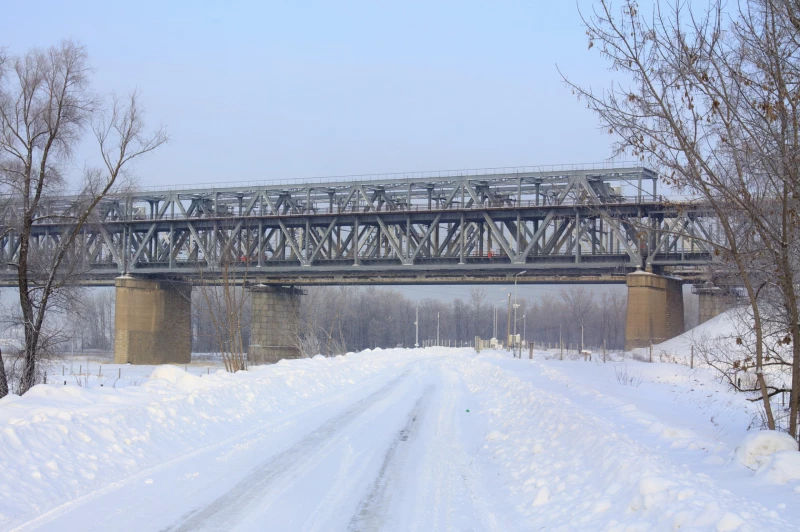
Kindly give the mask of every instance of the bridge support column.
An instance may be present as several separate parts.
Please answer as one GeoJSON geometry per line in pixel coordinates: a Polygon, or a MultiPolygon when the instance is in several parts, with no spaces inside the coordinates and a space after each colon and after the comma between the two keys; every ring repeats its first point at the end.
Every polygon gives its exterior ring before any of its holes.
{"type": "Polygon", "coordinates": [[[626,325],[626,337],[625,346],[626,350],[648,346],[652,343],[659,343],[684,332],[684,311],[681,280],[643,272],[635,272],[627,276],[628,291],[626,325]]]}
{"type": "Polygon", "coordinates": [[[191,362],[191,284],[182,282],[126,277],[116,278],[115,331],[115,364],[165,364],[170,363],[185,364],[191,362]]]}
{"type": "Polygon", "coordinates": [[[252,317],[250,343],[248,351],[248,360],[250,364],[266,364],[275,363],[282,359],[291,359],[300,358],[301,354],[296,342],[299,326],[299,316],[301,291],[290,287],[266,286],[251,287],[252,317]]]}
{"type": "Polygon", "coordinates": [[[703,323],[719,315],[732,307],[730,295],[718,287],[705,285],[703,286],[697,286],[693,287],[693,291],[698,295],[699,302],[699,310],[698,323],[703,323]]]}

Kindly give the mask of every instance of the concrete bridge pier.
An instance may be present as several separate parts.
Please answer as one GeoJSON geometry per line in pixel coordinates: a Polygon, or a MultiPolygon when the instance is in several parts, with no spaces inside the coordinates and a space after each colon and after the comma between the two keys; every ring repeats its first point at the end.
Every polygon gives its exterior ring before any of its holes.
{"type": "Polygon", "coordinates": [[[625,346],[626,350],[648,346],[652,343],[659,343],[676,336],[684,332],[684,310],[681,280],[645,272],[638,271],[627,276],[628,296],[626,323],[626,337],[625,346]]]}
{"type": "Polygon", "coordinates": [[[292,287],[259,285],[250,288],[251,293],[252,315],[250,342],[248,352],[248,363],[253,364],[268,364],[275,363],[282,359],[293,359],[301,357],[301,353],[297,345],[301,291],[292,287]]]}
{"type": "Polygon", "coordinates": [[[693,292],[698,295],[699,302],[699,323],[703,323],[711,319],[728,310],[733,307],[731,294],[719,287],[706,282],[706,284],[698,286],[698,285],[693,286],[693,292]]]}
{"type": "Polygon", "coordinates": [[[191,362],[191,284],[184,282],[123,276],[116,279],[115,328],[115,364],[163,364],[172,363],[185,364],[191,362]]]}

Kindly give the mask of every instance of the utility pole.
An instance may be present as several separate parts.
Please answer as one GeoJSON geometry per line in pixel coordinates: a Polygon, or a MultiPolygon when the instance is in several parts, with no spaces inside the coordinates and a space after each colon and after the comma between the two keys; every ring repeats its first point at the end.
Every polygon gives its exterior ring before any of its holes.
{"type": "MultiPolygon", "coordinates": [[[[522,271],[517,273],[514,277],[514,327],[513,340],[515,347],[514,356],[516,357],[517,348],[516,333],[517,309],[519,306],[517,302],[517,289],[516,291],[517,283],[517,277],[522,274],[526,273],[526,269],[522,271]]],[[[520,357],[521,359],[521,352],[520,357]]]]}
{"type": "Polygon", "coordinates": [[[506,344],[507,350],[511,350],[511,342],[510,344],[511,334],[511,293],[509,293],[508,296],[507,324],[507,329],[506,344]]]}
{"type": "Polygon", "coordinates": [[[416,332],[415,335],[415,347],[419,347],[419,310],[417,306],[416,310],[416,314],[415,321],[414,323],[416,332]]]}
{"type": "Polygon", "coordinates": [[[494,328],[493,337],[498,340],[498,302],[502,302],[505,300],[495,300],[494,305],[494,328]]]}
{"type": "Polygon", "coordinates": [[[581,326],[581,352],[585,351],[584,350],[584,325],[582,321],[581,326]]]}
{"type": "Polygon", "coordinates": [[[440,329],[440,318],[439,320],[440,314],[441,313],[437,312],[437,338],[436,342],[437,348],[440,344],[440,333],[439,335],[440,329]]]}

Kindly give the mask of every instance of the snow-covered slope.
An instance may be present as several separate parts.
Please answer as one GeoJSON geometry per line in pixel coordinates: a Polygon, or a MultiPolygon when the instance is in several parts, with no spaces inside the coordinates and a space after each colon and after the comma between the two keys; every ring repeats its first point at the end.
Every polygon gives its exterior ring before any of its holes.
{"type": "Polygon", "coordinates": [[[235,374],[189,375],[177,367],[158,367],[144,384],[120,389],[41,385],[25,396],[0,399],[0,529],[113,530],[595,530],[799,530],[800,455],[784,437],[756,433],[754,405],[720,385],[709,370],[664,363],[547,360],[541,351],[531,360],[510,359],[509,353],[433,348],[414,350],[376,350],[330,359],[295,360],[235,374]]]}
{"type": "MultiPolygon", "coordinates": [[[[695,327],[676,337],[653,346],[653,355],[654,361],[675,362],[690,364],[693,345],[713,343],[731,349],[736,349],[735,339],[737,335],[737,316],[742,312],[738,309],[731,309],[695,327]]],[[[649,356],[649,348],[634,349],[634,353],[642,357],[649,356]]],[[[702,358],[696,349],[694,363],[702,364],[702,358]]]]}

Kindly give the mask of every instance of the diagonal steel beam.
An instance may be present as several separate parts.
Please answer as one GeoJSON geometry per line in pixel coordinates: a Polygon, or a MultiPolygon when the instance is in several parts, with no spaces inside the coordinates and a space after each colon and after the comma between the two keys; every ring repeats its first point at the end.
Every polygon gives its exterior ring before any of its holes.
{"type": "Polygon", "coordinates": [[[301,253],[296,241],[287,228],[283,221],[279,217],[278,221],[279,225],[284,236],[300,262],[302,266],[307,266],[309,265],[307,261],[301,253]]]}
{"type": "Polygon", "coordinates": [[[318,253],[323,246],[327,238],[331,233],[334,228],[338,222],[338,218],[334,218],[329,225],[319,240],[319,242],[314,248],[311,255],[308,260],[309,265],[313,263],[318,253]]]}
{"type": "Polygon", "coordinates": [[[377,219],[379,225],[380,225],[382,233],[386,235],[390,245],[394,251],[396,255],[400,258],[402,265],[408,265],[412,263],[408,258],[404,257],[401,249],[393,234],[389,231],[386,225],[380,215],[377,219]]]}
{"type": "Polygon", "coordinates": [[[494,237],[500,244],[511,261],[518,264],[520,261],[518,256],[512,251],[512,247],[508,242],[503,234],[495,224],[489,213],[484,211],[483,214],[484,219],[488,225],[492,228],[494,237]]]}
{"type": "Polygon", "coordinates": [[[419,252],[424,243],[429,239],[435,228],[438,224],[442,214],[438,214],[433,221],[428,227],[409,258],[408,259],[408,263],[413,263],[419,252]]]}

